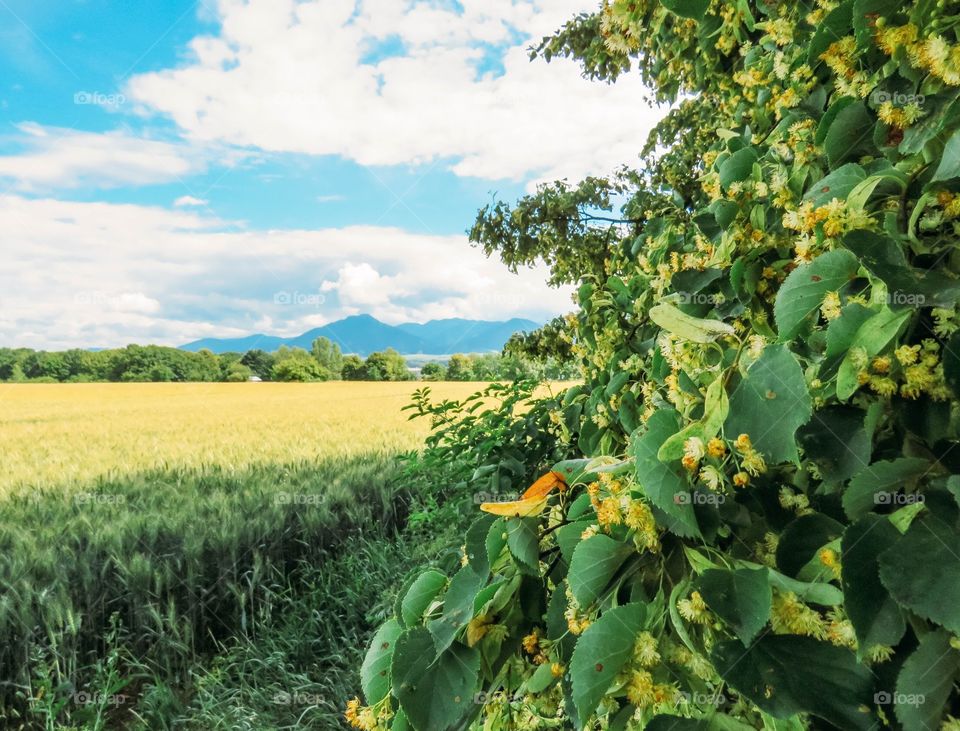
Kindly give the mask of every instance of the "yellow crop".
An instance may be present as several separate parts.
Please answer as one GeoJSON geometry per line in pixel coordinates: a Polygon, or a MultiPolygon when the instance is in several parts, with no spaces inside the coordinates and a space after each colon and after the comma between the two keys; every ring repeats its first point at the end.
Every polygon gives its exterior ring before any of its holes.
{"type": "MultiPolygon", "coordinates": [[[[115,384],[34,384],[0,385],[0,494],[17,485],[70,487],[105,474],[127,474],[150,468],[213,465],[232,470],[258,463],[285,463],[378,451],[394,453],[419,447],[430,426],[426,420],[409,421],[401,408],[410,402],[412,391],[427,384],[408,382],[331,382],[310,384],[263,383],[115,384]]],[[[436,399],[460,399],[486,385],[474,383],[429,383],[436,399]]]]}

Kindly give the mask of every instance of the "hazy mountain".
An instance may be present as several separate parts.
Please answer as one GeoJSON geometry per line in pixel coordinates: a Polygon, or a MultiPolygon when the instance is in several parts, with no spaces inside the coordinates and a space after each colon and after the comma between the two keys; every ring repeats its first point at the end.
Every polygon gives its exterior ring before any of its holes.
{"type": "Polygon", "coordinates": [[[427,353],[440,354],[499,351],[512,334],[521,331],[532,331],[540,326],[534,321],[518,318],[505,321],[482,321],[457,318],[431,321],[426,323],[407,323],[395,326],[388,325],[369,315],[357,315],[340,320],[291,338],[284,338],[262,334],[230,339],[205,338],[183,345],[181,349],[195,352],[206,348],[216,353],[243,352],[254,348],[273,352],[283,345],[308,349],[316,337],[325,337],[338,344],[344,353],[355,353],[362,356],[391,347],[403,354],[427,353]]]}

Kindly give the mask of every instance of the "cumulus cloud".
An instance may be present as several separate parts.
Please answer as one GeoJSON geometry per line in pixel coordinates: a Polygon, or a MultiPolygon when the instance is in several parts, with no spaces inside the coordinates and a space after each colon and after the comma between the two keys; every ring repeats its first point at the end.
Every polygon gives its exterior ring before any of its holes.
{"type": "Polygon", "coordinates": [[[460,175],[492,179],[560,178],[605,172],[635,155],[660,113],[645,106],[643,86],[632,75],[611,86],[582,80],[577,63],[564,60],[529,62],[527,48],[531,41],[551,32],[579,11],[596,9],[591,0],[469,0],[443,6],[426,1],[389,0],[220,0],[217,6],[220,34],[195,38],[191,45],[192,57],[184,66],[133,77],[125,92],[144,111],[168,115],[194,140],[223,142],[273,151],[342,156],[367,166],[439,162],[460,175]]]}
{"type": "Polygon", "coordinates": [[[26,123],[18,126],[21,136],[19,140],[24,150],[0,157],[0,179],[10,188],[26,191],[46,190],[53,187],[74,188],[83,186],[110,187],[170,182],[204,169],[207,163],[207,156],[183,143],[152,140],[124,131],[93,133],[26,123]]]}
{"type": "Polygon", "coordinates": [[[203,207],[208,205],[208,201],[203,199],[188,195],[177,198],[174,202],[174,207],[203,207]]]}
{"type": "Polygon", "coordinates": [[[516,276],[469,245],[465,237],[416,234],[393,228],[366,226],[312,230],[238,231],[223,222],[188,211],[119,204],[70,202],[0,195],[0,226],[7,242],[5,266],[0,271],[0,344],[52,348],[108,346],[150,342],[177,345],[205,336],[230,337],[262,331],[289,336],[347,315],[365,312],[391,323],[449,317],[500,319],[517,316],[545,319],[571,308],[570,290],[547,290],[544,270],[526,270],[516,276]]]}

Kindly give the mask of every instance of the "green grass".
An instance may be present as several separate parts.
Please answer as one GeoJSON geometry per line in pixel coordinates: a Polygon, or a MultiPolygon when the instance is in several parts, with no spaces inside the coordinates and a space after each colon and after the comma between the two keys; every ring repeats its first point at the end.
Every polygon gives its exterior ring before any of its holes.
{"type": "MultiPolygon", "coordinates": [[[[289,609],[296,575],[311,575],[309,591],[322,598],[324,591],[346,589],[345,578],[325,579],[344,568],[332,558],[386,550],[389,538],[404,521],[409,495],[391,483],[398,470],[397,460],[380,454],[277,466],[260,466],[241,472],[212,469],[157,472],[91,484],[78,493],[18,493],[4,498],[0,543],[0,727],[43,728],[41,712],[57,698],[66,701],[57,718],[82,720],[86,728],[105,727],[86,719],[93,709],[74,700],[77,692],[95,693],[104,683],[104,658],[116,656],[119,676],[132,682],[129,701],[110,714],[110,728],[136,719],[132,714],[157,709],[151,727],[166,713],[175,712],[195,682],[196,663],[232,643],[258,643],[258,627],[272,626],[276,611],[289,609]]],[[[369,594],[349,605],[348,594],[338,612],[357,613],[369,594]]],[[[337,646],[352,646],[343,629],[331,624],[329,638],[342,637],[337,646]]],[[[316,627],[339,620],[325,614],[316,627]]],[[[387,583],[370,579],[380,592],[387,583]]]]}

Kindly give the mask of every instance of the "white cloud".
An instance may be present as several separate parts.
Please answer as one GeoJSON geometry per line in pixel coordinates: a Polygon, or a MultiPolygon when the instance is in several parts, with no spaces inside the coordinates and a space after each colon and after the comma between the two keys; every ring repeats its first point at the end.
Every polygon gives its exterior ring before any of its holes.
{"type": "Polygon", "coordinates": [[[19,126],[25,151],[0,157],[0,179],[13,189],[32,191],[57,187],[72,188],[84,186],[109,187],[158,183],[174,181],[203,169],[206,165],[207,156],[183,144],[152,140],[123,131],[92,133],[26,123],[19,126]]]}
{"type": "Polygon", "coordinates": [[[289,336],[350,314],[365,312],[391,323],[449,317],[496,319],[522,315],[542,320],[571,308],[570,291],[546,288],[543,269],[511,275],[499,261],[487,259],[462,236],[431,236],[371,225],[336,229],[224,232],[224,223],[186,210],[176,211],[133,205],[70,202],[0,195],[0,230],[4,230],[4,267],[0,269],[0,344],[50,348],[116,346],[138,341],[177,345],[200,337],[241,335],[264,331],[289,336]]]}
{"type": "Polygon", "coordinates": [[[203,199],[188,195],[177,198],[174,202],[174,207],[204,207],[208,205],[208,201],[203,199]]]}
{"type": "Polygon", "coordinates": [[[645,106],[640,80],[633,74],[611,86],[582,80],[578,64],[563,59],[529,62],[527,49],[531,41],[551,32],[579,11],[596,9],[594,0],[462,0],[462,13],[422,0],[219,0],[220,35],[199,37],[192,42],[193,59],[182,67],[133,77],[125,92],[144,111],[169,115],[191,138],[286,152],[341,155],[364,165],[417,164],[440,160],[460,175],[496,179],[579,177],[589,173],[604,173],[634,156],[660,113],[645,106]],[[502,74],[483,63],[492,55],[502,66],[502,74]]]}

